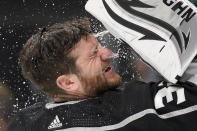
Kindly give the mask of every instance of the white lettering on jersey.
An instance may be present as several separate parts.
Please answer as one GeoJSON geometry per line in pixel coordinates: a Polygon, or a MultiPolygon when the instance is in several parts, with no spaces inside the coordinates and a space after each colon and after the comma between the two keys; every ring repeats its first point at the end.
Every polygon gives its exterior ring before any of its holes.
{"type": "Polygon", "coordinates": [[[163,103],[163,98],[166,97],[167,101],[168,104],[170,102],[174,100],[173,99],[172,93],[175,92],[176,92],[177,96],[177,104],[178,104],[182,103],[186,101],[185,97],[184,88],[180,87],[170,86],[169,87],[165,87],[159,90],[155,96],[154,101],[156,110],[157,109],[164,107],[165,107],[163,103]]]}

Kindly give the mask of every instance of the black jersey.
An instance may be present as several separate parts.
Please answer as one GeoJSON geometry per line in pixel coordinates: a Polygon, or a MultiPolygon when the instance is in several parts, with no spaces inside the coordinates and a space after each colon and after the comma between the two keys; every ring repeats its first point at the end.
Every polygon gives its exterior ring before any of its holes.
{"type": "Polygon", "coordinates": [[[155,83],[151,83],[147,84],[142,82],[136,81],[131,81],[131,82],[124,84],[121,88],[108,91],[99,96],[95,98],[88,99],[77,101],[73,101],[62,103],[48,103],[44,105],[40,103],[26,109],[19,113],[8,128],[7,131],[48,131],[52,130],[63,131],[101,131],[105,130],[136,131],[197,131],[197,86],[189,82],[181,83],[174,85],[164,82],[155,83]]]}

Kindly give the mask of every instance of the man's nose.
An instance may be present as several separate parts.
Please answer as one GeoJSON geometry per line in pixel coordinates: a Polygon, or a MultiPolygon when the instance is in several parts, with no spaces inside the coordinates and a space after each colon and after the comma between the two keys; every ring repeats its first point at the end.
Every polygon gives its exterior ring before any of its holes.
{"type": "Polygon", "coordinates": [[[112,51],[110,49],[103,47],[102,47],[101,51],[102,49],[101,54],[101,58],[104,62],[105,61],[110,59],[112,55],[112,51]]]}

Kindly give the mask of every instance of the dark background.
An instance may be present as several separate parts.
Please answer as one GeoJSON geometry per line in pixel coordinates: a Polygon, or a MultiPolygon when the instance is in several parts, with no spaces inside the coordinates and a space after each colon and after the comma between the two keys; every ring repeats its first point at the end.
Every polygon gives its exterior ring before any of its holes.
{"type": "MultiPolygon", "coordinates": [[[[93,33],[97,33],[105,30],[103,26],[96,20],[92,17],[85,11],[84,6],[87,0],[0,0],[0,84],[0,131],[2,131],[9,122],[18,111],[40,101],[47,101],[48,99],[44,93],[43,93],[22,77],[20,68],[18,65],[18,58],[19,52],[26,41],[31,35],[35,33],[41,28],[45,26],[49,26],[57,22],[61,22],[73,18],[78,18],[86,16],[89,17],[92,24],[93,33]]],[[[158,74],[146,65],[141,61],[139,59],[127,45],[117,40],[108,33],[97,38],[101,44],[108,47],[120,57],[114,58],[113,66],[115,66],[115,70],[123,76],[123,81],[128,81],[132,79],[139,79],[147,82],[150,81],[158,81],[160,78],[158,74]]]]}

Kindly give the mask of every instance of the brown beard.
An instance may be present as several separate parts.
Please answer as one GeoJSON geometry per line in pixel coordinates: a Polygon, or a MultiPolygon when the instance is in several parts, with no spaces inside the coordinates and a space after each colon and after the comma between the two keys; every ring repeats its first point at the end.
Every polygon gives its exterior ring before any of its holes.
{"type": "MultiPolygon", "coordinates": [[[[87,96],[92,97],[96,96],[108,90],[116,88],[119,84],[120,86],[121,80],[120,78],[119,78],[120,80],[112,84],[113,83],[109,84],[107,81],[104,76],[100,74],[101,75],[94,76],[96,77],[88,78],[84,76],[80,76],[80,79],[83,84],[83,86],[87,96]]],[[[119,76],[118,74],[117,77],[119,77],[119,76]]]]}

